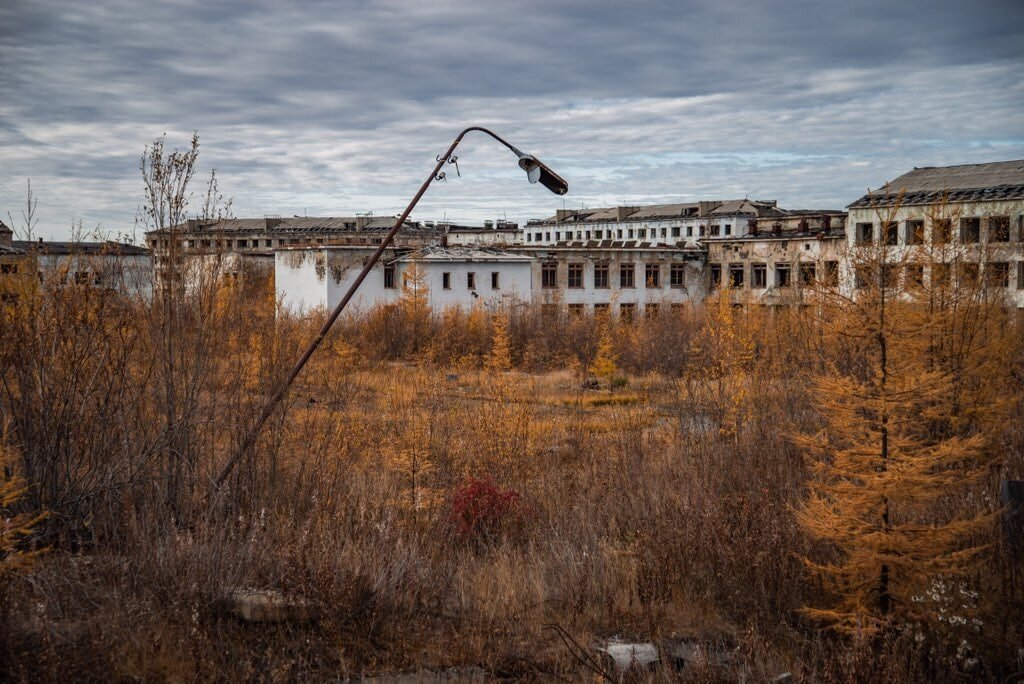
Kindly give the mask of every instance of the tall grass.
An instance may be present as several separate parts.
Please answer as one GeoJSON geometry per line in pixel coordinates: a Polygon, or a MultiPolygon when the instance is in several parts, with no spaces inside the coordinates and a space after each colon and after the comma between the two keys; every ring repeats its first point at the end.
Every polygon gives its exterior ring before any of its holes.
{"type": "MultiPolygon", "coordinates": [[[[752,340],[751,353],[715,376],[707,375],[709,310],[665,310],[659,318],[613,327],[619,367],[629,375],[627,389],[612,395],[583,388],[605,322],[518,309],[496,319],[482,311],[453,311],[423,318],[397,306],[344,319],[222,492],[209,483],[317,322],[275,314],[270,297],[227,288],[184,300],[175,326],[178,410],[175,422],[166,421],[162,307],[83,287],[43,288],[4,310],[0,336],[1,416],[16,469],[33,487],[18,506],[50,512],[32,542],[49,550],[3,588],[0,678],[19,680],[140,677],[148,679],[311,679],[475,664],[495,676],[579,678],[584,672],[549,626],[558,625],[584,645],[615,635],[646,640],[691,638],[727,651],[731,659],[704,662],[692,676],[704,679],[771,676],[785,670],[827,681],[995,676],[1017,667],[1023,582],[1008,549],[998,544],[977,566],[987,592],[976,609],[981,625],[965,631],[969,654],[945,638],[897,632],[872,645],[842,641],[800,618],[799,608],[816,599],[818,589],[797,558],[810,552],[791,513],[805,492],[807,464],[786,436],[815,429],[816,419],[806,379],[821,358],[812,324],[797,312],[734,311],[752,340]],[[223,598],[232,587],[275,588],[319,606],[319,619],[309,624],[247,625],[224,613],[223,598]],[[477,539],[451,522],[475,481],[485,481],[515,499],[477,539]],[[511,371],[487,371],[495,320],[508,321],[511,371]]],[[[1024,476],[1022,414],[1019,405],[1004,434],[1004,475],[1024,476]]],[[[1019,377],[1007,371],[1011,390],[1020,396],[1019,377]]]]}

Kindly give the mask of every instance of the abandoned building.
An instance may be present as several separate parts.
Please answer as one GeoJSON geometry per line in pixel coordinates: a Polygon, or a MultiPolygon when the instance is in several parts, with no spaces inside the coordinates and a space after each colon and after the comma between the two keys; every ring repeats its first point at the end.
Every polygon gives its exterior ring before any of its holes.
{"type": "Polygon", "coordinates": [[[147,249],[126,243],[110,241],[23,241],[13,240],[12,231],[0,221],[0,296],[5,301],[14,301],[29,288],[49,283],[63,283],[100,288],[132,296],[148,296],[152,289],[153,277],[151,256],[147,249]]]}
{"type": "Polygon", "coordinates": [[[654,246],[697,247],[701,239],[707,236],[731,236],[740,234],[749,219],[785,215],[777,207],[775,201],[742,200],[714,201],[641,206],[622,206],[579,210],[561,209],[549,218],[529,221],[524,230],[524,244],[529,245],[564,245],[583,246],[598,242],[613,243],[605,246],[622,246],[630,242],[637,246],[654,246]]]}
{"type": "MultiPolygon", "coordinates": [[[[955,278],[958,284],[979,281],[986,287],[1005,291],[1009,303],[1019,308],[1024,305],[1024,160],[979,164],[917,168],[869,192],[848,206],[849,211],[846,244],[851,249],[871,245],[884,245],[890,248],[887,258],[905,263],[906,272],[899,275],[910,283],[955,278]]],[[[856,289],[858,275],[848,266],[842,276],[845,287],[856,289]]]]}
{"type": "MultiPolygon", "coordinates": [[[[530,298],[532,258],[491,248],[447,247],[435,245],[418,249],[389,248],[368,274],[350,304],[353,311],[365,311],[378,305],[397,303],[401,296],[423,297],[424,303],[436,311],[455,306],[467,307],[479,305],[494,309],[500,306],[528,302],[530,298]]],[[[276,294],[283,306],[294,312],[306,312],[317,309],[333,309],[348,290],[376,248],[368,245],[326,245],[322,247],[288,247],[276,250],[275,279],[276,294]]]]}
{"type": "Polygon", "coordinates": [[[706,249],[709,292],[727,285],[734,303],[748,302],[769,305],[781,305],[799,302],[805,288],[821,285],[838,286],[842,248],[845,243],[846,214],[840,211],[828,210],[791,210],[768,219],[749,218],[739,234],[730,236],[710,236],[701,241],[706,249]]]}
{"type": "MultiPolygon", "coordinates": [[[[206,278],[237,282],[246,280],[262,282],[273,278],[275,267],[274,250],[305,246],[340,245],[363,246],[380,244],[394,224],[397,217],[366,215],[347,217],[275,217],[208,220],[190,219],[182,225],[146,233],[147,243],[153,252],[157,288],[166,280],[172,260],[177,264],[176,279],[190,289],[206,278]]],[[[485,222],[482,227],[431,221],[421,222],[406,221],[392,243],[396,248],[419,248],[437,244],[501,246],[514,243],[520,236],[517,224],[500,220],[485,222]]]]}

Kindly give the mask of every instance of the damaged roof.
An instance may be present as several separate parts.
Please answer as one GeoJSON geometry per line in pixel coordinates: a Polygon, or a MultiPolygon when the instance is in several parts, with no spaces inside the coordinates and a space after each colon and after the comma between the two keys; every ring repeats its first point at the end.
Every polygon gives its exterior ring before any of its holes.
{"type": "Polygon", "coordinates": [[[744,198],[733,200],[715,200],[694,202],[635,206],[622,206],[560,211],[553,216],[543,219],[530,221],[529,225],[649,221],[705,217],[710,218],[728,216],[768,217],[785,214],[782,210],[778,209],[775,201],[752,200],[744,198]]]}
{"type": "Polygon", "coordinates": [[[429,246],[398,257],[395,261],[404,262],[416,261],[421,262],[464,262],[497,261],[506,262],[531,261],[530,257],[506,251],[482,248],[429,246]]]}
{"type": "MultiPolygon", "coordinates": [[[[390,230],[394,225],[397,217],[382,216],[322,217],[296,217],[287,218],[270,217],[260,218],[235,218],[205,221],[193,219],[174,227],[174,230],[188,233],[286,233],[307,233],[377,232],[390,230]]],[[[403,227],[403,232],[423,230],[429,232],[435,230],[431,227],[424,227],[417,223],[406,221],[403,227]]],[[[151,230],[147,235],[160,232],[151,230]]]]}
{"type": "Polygon", "coordinates": [[[127,243],[120,243],[111,241],[93,242],[76,241],[72,242],[54,241],[13,241],[13,247],[21,252],[57,256],[82,255],[94,256],[101,255],[132,256],[148,256],[150,253],[148,249],[127,243]]]}
{"type": "Polygon", "coordinates": [[[942,167],[929,167],[917,168],[869,192],[848,206],[852,208],[893,204],[898,196],[903,193],[901,204],[928,204],[946,200],[954,202],[1024,199],[1024,159],[978,164],[970,164],[942,167]]]}

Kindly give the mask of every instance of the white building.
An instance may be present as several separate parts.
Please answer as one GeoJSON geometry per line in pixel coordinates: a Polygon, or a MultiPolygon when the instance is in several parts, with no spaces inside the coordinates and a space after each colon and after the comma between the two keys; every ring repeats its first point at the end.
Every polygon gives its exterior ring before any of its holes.
{"type": "MultiPolygon", "coordinates": [[[[453,306],[470,307],[479,303],[491,309],[521,301],[529,301],[531,297],[531,257],[491,249],[432,246],[413,251],[406,249],[388,249],[370,272],[350,303],[353,311],[364,311],[382,304],[397,303],[403,288],[424,288],[431,308],[438,311],[453,306]]],[[[302,313],[317,309],[333,309],[345,294],[375,250],[372,246],[327,246],[318,248],[284,248],[275,252],[275,292],[284,307],[295,313],[302,313]]]]}
{"type": "Polygon", "coordinates": [[[737,236],[746,234],[748,220],[783,215],[774,201],[741,200],[705,201],[687,203],[640,206],[623,206],[593,209],[559,210],[550,218],[529,221],[524,229],[524,244],[529,246],[565,244],[582,245],[595,242],[633,243],[637,246],[662,246],[695,247],[704,236],[737,236]]]}
{"type": "MultiPolygon", "coordinates": [[[[917,168],[885,184],[849,205],[847,248],[883,243],[891,248],[891,259],[915,261],[915,255],[920,255],[919,264],[909,263],[907,269],[917,269],[904,277],[933,278],[932,269],[943,268],[943,277],[982,278],[986,286],[1005,290],[1009,300],[1018,308],[1024,307],[1024,160],[979,164],[917,168]]],[[[843,274],[844,284],[855,287],[856,275],[847,264],[843,274]]]]}
{"type": "Polygon", "coordinates": [[[153,273],[153,260],[149,250],[134,245],[109,241],[99,242],[74,241],[70,242],[40,241],[12,241],[12,248],[24,254],[24,266],[26,270],[34,270],[40,282],[49,282],[55,279],[64,282],[106,289],[128,295],[148,297],[152,293],[153,273]]]}
{"type": "Polygon", "coordinates": [[[703,253],[700,249],[662,246],[618,246],[592,245],[578,247],[567,245],[519,248],[516,252],[533,257],[532,301],[543,306],[559,306],[574,314],[612,314],[628,319],[638,315],[653,315],[672,306],[701,301],[706,291],[703,253]]]}

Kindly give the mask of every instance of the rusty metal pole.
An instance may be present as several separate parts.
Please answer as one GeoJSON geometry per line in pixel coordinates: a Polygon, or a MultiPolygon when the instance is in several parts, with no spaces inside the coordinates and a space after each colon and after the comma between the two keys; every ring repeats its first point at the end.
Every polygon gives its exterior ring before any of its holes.
{"type": "MultiPolygon", "coordinates": [[[[268,401],[258,419],[221,470],[214,482],[214,487],[219,490],[234,469],[253,445],[260,432],[300,372],[323,341],[336,320],[396,235],[432,182],[439,177],[442,167],[453,158],[453,152],[466,134],[472,131],[480,131],[490,136],[517,154],[522,168],[530,173],[528,166],[540,169],[545,175],[540,178],[541,182],[553,192],[564,194],[567,190],[567,182],[533,157],[525,154],[493,132],[483,127],[471,126],[461,131],[444,154],[437,157],[437,164],[361,271],[346,293],[324,323],[319,332],[268,401]]],[[[535,177],[530,175],[531,182],[535,182],[535,177]]]]}

